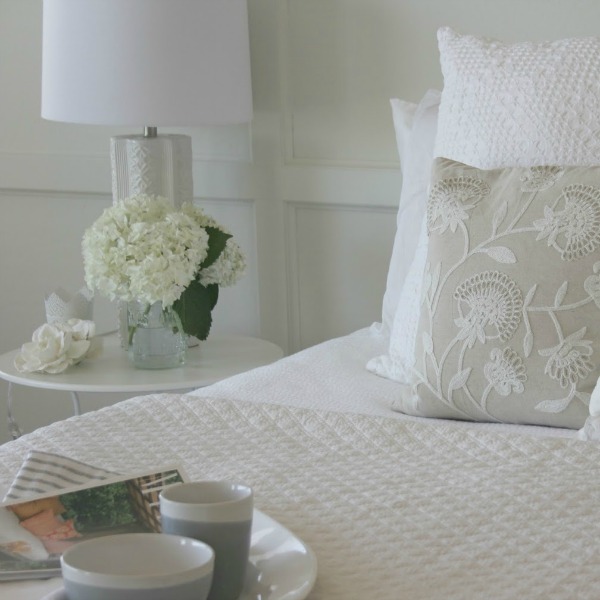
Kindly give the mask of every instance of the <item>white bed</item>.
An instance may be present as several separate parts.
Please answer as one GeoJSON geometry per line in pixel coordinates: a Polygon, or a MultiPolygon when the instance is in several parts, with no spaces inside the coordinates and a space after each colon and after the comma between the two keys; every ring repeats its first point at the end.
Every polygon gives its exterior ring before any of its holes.
{"type": "MultiPolygon", "coordinates": [[[[572,430],[423,419],[404,416],[389,409],[396,396],[394,383],[367,372],[363,363],[387,341],[373,330],[363,330],[347,337],[333,340],[271,365],[185,396],[159,395],[135,398],[115,406],[40,429],[0,448],[2,485],[8,486],[29,449],[55,452],[118,472],[137,471],[177,462],[194,478],[240,477],[255,486],[257,507],[293,531],[316,552],[319,568],[311,599],[384,598],[593,598],[597,593],[600,529],[594,511],[600,499],[600,447],[576,439],[572,430]]],[[[59,579],[51,581],[1,584],[2,597],[32,600],[61,585],[59,579]]]]}
{"type": "MultiPolygon", "coordinates": [[[[431,338],[417,332],[423,274],[428,255],[419,254],[416,223],[423,222],[439,95],[431,91],[418,106],[400,102],[394,107],[400,153],[404,158],[404,181],[396,240],[381,325],[372,326],[190,394],[144,396],[46,427],[0,447],[0,485],[7,489],[30,449],[55,452],[117,472],[138,471],[178,462],[192,478],[241,478],[255,487],[257,507],[301,537],[317,553],[318,575],[309,599],[431,599],[598,598],[600,526],[595,514],[600,498],[600,445],[579,439],[577,426],[561,426],[562,415],[571,409],[563,402],[558,411],[551,392],[538,392],[533,405],[518,416],[519,403],[504,423],[440,419],[433,404],[423,407],[405,394],[416,387],[410,380],[421,344],[426,363],[434,353],[431,338]],[[555,426],[514,424],[535,422],[536,411],[555,426]]],[[[521,362],[494,357],[495,364],[512,366],[512,370],[484,369],[496,401],[515,402],[535,378],[525,379],[521,362]]],[[[60,580],[1,585],[0,597],[34,600],[60,585],[60,580]]],[[[575,357],[581,369],[565,385],[586,379],[588,388],[574,388],[570,400],[590,397],[597,376],[582,349],[575,357]]],[[[440,396],[444,411],[454,406],[452,394],[467,385],[470,367],[450,379],[448,398],[440,396]]],[[[482,328],[471,340],[464,335],[463,361],[478,342],[485,344],[492,338],[482,328]]],[[[474,158],[492,161],[475,167],[487,170],[503,166],[500,154],[477,152],[474,158]]],[[[468,150],[468,139],[457,149],[455,134],[447,136],[443,156],[468,150]]],[[[575,162],[579,165],[600,164],[594,144],[575,162]]],[[[518,154],[521,168],[540,163],[544,157],[518,154]]],[[[533,149],[554,160],[554,145],[533,144],[533,149]]],[[[567,291],[563,285],[552,310],[562,307],[567,291]]],[[[600,42],[595,41],[594,67],[600,70],[600,42]]],[[[501,403],[488,408],[495,421],[505,406],[501,403]]],[[[581,406],[567,417],[583,424],[581,406]]],[[[506,259],[512,253],[495,251],[488,256],[506,259]]],[[[593,310],[594,288],[585,304],[593,310]]],[[[473,161],[468,152],[455,160],[473,161]]],[[[437,224],[430,214],[430,231],[437,224]]]]}

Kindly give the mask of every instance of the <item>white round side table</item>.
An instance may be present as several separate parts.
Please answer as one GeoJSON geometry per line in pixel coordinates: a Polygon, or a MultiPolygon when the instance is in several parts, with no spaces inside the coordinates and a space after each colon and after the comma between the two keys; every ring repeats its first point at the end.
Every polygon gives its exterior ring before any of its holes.
{"type": "Polygon", "coordinates": [[[274,343],[257,338],[233,335],[213,335],[195,347],[188,348],[185,366],[170,369],[150,370],[134,368],[128,359],[126,351],[121,348],[118,334],[102,335],[102,351],[97,357],[84,361],[60,374],[20,373],[14,366],[14,360],[20,349],[10,351],[0,356],[0,378],[9,382],[7,401],[7,408],[9,432],[14,439],[22,433],[13,415],[12,384],[52,390],[61,390],[71,393],[74,415],[80,414],[81,408],[78,393],[83,392],[106,393],[114,392],[129,393],[145,393],[188,390],[206,386],[228,377],[275,361],[283,357],[283,350],[274,343]]]}

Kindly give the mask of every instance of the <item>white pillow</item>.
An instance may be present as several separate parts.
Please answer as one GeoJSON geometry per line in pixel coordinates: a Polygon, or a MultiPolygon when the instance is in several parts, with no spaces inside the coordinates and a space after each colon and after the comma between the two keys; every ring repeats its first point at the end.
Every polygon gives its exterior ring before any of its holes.
{"type": "Polygon", "coordinates": [[[410,151],[410,138],[416,114],[418,108],[418,104],[393,97],[390,101],[396,141],[402,175],[405,176],[405,159],[410,151]]]}
{"type": "MultiPolygon", "coordinates": [[[[382,332],[388,335],[390,334],[395,313],[403,283],[403,274],[406,268],[403,264],[411,259],[404,260],[399,256],[400,252],[396,250],[396,242],[395,239],[391,259],[388,268],[388,273],[382,308],[382,332]],[[392,273],[398,273],[398,276],[393,276],[392,273]]],[[[395,98],[390,99],[396,142],[403,182],[407,176],[405,170],[405,156],[409,153],[410,137],[418,104],[395,98]]],[[[399,211],[402,207],[402,199],[400,199],[399,211]]],[[[397,226],[399,219],[397,214],[397,226]]],[[[397,227],[396,236],[398,231],[397,227]]]]}
{"type": "Polygon", "coordinates": [[[371,359],[367,364],[367,369],[377,375],[403,383],[408,383],[410,379],[410,369],[415,363],[415,345],[420,313],[421,296],[423,277],[428,251],[428,237],[426,223],[426,217],[422,217],[420,228],[414,227],[420,231],[414,257],[401,290],[400,298],[393,322],[388,353],[371,359]]]}
{"type": "Polygon", "coordinates": [[[510,44],[470,35],[460,35],[447,26],[438,30],[438,40],[444,84],[439,112],[439,125],[434,156],[447,158],[483,169],[554,164],[559,165],[586,166],[600,164],[600,39],[589,37],[537,43],[523,42],[510,44]]]}
{"type": "Polygon", "coordinates": [[[436,90],[429,90],[418,105],[398,99],[392,99],[391,104],[396,137],[401,164],[403,179],[397,219],[397,228],[388,272],[386,288],[383,300],[382,317],[383,332],[387,333],[391,332],[402,289],[410,267],[414,258],[418,240],[419,226],[424,216],[427,197],[427,188],[430,174],[437,123],[437,112],[440,100],[440,92],[436,90]]]}
{"type": "Polygon", "coordinates": [[[427,237],[425,225],[425,213],[436,129],[440,92],[436,90],[429,90],[417,106],[395,98],[391,102],[397,142],[403,168],[403,181],[399,211],[397,217],[397,228],[383,304],[383,330],[390,332],[390,346],[388,354],[372,358],[367,364],[367,369],[383,377],[405,382],[406,369],[414,363],[414,353],[416,329],[418,325],[422,278],[427,252],[427,237]]]}

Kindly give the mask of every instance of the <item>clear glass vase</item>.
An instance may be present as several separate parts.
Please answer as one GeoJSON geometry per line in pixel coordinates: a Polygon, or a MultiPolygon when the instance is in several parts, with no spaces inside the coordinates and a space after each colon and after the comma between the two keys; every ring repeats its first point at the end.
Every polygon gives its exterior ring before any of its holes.
{"type": "Polygon", "coordinates": [[[162,369],[178,367],[185,364],[187,344],[187,338],[178,315],[171,307],[163,308],[162,303],[158,302],[150,305],[138,302],[128,302],[128,311],[129,357],[135,367],[145,369],[162,369]]]}

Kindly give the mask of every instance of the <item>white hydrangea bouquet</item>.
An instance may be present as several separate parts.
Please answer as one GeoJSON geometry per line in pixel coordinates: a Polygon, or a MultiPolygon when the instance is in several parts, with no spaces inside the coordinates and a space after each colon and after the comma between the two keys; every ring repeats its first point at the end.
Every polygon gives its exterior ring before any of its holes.
{"type": "Polygon", "coordinates": [[[113,300],[137,301],[149,306],[160,301],[164,309],[172,307],[179,317],[185,333],[203,340],[207,338],[212,324],[212,311],[218,301],[219,286],[230,286],[237,282],[245,270],[244,255],[230,233],[202,210],[189,202],[177,209],[165,197],[140,195],[117,202],[105,211],[84,234],[82,244],[86,285],[113,300]]]}

